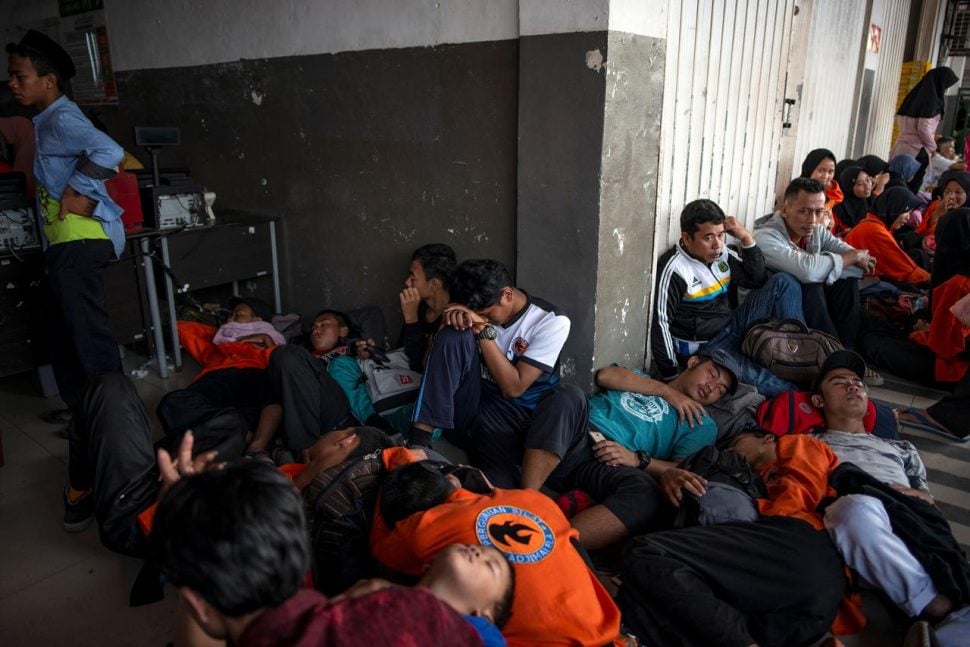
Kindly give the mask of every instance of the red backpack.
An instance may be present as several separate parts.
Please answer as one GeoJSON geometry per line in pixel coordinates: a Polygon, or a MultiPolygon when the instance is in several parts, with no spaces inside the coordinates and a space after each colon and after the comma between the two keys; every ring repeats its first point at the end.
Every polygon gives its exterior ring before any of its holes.
{"type": "MultiPolygon", "coordinates": [[[[825,420],[820,409],[814,406],[811,401],[812,393],[805,391],[786,391],[762,403],[757,410],[757,420],[762,429],[778,436],[789,434],[804,434],[825,431],[825,420]]],[[[867,406],[867,412],[863,420],[866,432],[871,434],[876,424],[876,408],[874,402],[870,400],[867,406]]]]}

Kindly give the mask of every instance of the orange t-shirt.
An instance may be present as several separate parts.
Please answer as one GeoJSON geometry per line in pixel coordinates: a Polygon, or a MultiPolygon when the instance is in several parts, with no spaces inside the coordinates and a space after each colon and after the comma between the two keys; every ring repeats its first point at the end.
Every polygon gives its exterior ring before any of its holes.
{"type": "Polygon", "coordinates": [[[908,255],[901,249],[883,222],[875,215],[869,214],[845,235],[845,242],[857,249],[867,249],[876,262],[874,273],[877,277],[894,281],[921,284],[929,282],[930,274],[922,268],[908,255]]]}
{"type": "Polygon", "coordinates": [[[970,368],[970,362],[957,356],[967,349],[967,339],[970,334],[970,329],[957,319],[950,310],[955,302],[970,293],[970,277],[958,274],[934,288],[932,296],[933,313],[929,329],[912,333],[910,339],[930,348],[936,354],[935,369],[935,377],[940,382],[959,382],[970,368]]]}
{"type": "Polygon", "coordinates": [[[222,344],[213,344],[212,341],[217,329],[201,323],[185,321],[177,321],[180,342],[186,350],[202,367],[195,380],[212,371],[228,368],[254,368],[265,369],[274,348],[263,348],[244,342],[230,342],[222,344]]]}
{"type": "MultiPolygon", "coordinates": [[[[552,499],[537,491],[495,489],[491,495],[480,495],[461,488],[452,493],[447,501],[429,510],[417,513],[398,523],[391,532],[376,514],[371,535],[371,551],[379,561],[397,571],[417,576],[441,549],[453,543],[476,543],[497,547],[513,562],[516,575],[516,589],[510,621],[502,631],[509,645],[605,645],[619,638],[620,611],[570,541],[579,536],[552,499]]],[[[389,469],[415,459],[392,448],[383,453],[385,464],[389,469]]]]}

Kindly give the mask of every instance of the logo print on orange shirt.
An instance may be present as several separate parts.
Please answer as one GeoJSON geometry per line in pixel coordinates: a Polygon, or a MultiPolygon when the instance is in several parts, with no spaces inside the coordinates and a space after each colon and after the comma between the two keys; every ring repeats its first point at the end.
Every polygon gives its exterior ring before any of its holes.
{"type": "Polygon", "coordinates": [[[515,354],[520,356],[525,354],[529,347],[528,343],[525,339],[521,337],[517,337],[513,342],[512,347],[515,354]]]}
{"type": "Polygon", "coordinates": [[[546,523],[538,516],[528,511],[512,506],[495,506],[483,510],[477,517],[475,527],[478,540],[483,545],[495,547],[504,553],[512,563],[535,563],[541,561],[551,553],[555,545],[555,535],[546,523]]]}

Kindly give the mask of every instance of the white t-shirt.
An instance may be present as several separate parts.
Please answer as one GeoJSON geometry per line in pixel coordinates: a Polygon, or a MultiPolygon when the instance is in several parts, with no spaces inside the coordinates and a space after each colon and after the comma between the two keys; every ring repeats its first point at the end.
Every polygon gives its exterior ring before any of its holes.
{"type": "Polygon", "coordinates": [[[937,154],[932,156],[925,172],[921,191],[928,191],[930,187],[934,187],[943,173],[950,169],[952,165],[958,163],[959,160],[951,160],[937,154]]]}
{"type": "MultiPolygon", "coordinates": [[[[534,408],[541,397],[558,383],[559,356],[570,331],[570,319],[554,306],[543,300],[527,295],[527,304],[514,318],[503,326],[496,326],[497,334],[495,342],[513,364],[523,361],[539,369],[543,372],[527,390],[513,402],[530,409],[534,408]]],[[[498,388],[483,362],[483,389],[494,391],[492,395],[498,395],[498,388]]]]}

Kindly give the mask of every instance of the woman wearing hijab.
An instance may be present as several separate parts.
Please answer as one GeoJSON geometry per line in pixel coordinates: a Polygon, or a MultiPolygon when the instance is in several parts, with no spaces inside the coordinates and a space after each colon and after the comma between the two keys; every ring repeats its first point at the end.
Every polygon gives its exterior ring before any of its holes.
{"type": "Polygon", "coordinates": [[[809,152],[802,165],[800,177],[814,179],[824,186],[826,197],[826,202],[833,206],[841,202],[843,198],[843,190],[835,178],[836,157],[830,150],[819,148],[809,152]]]}
{"type": "MultiPolygon", "coordinates": [[[[970,294],[970,209],[959,208],[946,213],[937,227],[938,237],[937,259],[933,271],[932,316],[930,326],[911,334],[910,339],[918,344],[924,358],[932,358],[932,376],[936,381],[953,387],[953,392],[927,409],[909,409],[900,413],[901,419],[935,431],[942,430],[961,439],[970,436],[970,356],[967,351],[970,328],[965,321],[957,317],[953,310],[956,303],[970,294]]],[[[921,357],[911,352],[910,358],[921,357]]]]}
{"type": "Polygon", "coordinates": [[[873,274],[881,279],[913,285],[927,284],[930,280],[930,274],[915,263],[913,259],[902,250],[893,235],[894,231],[904,224],[912,210],[921,204],[918,198],[905,187],[891,187],[878,197],[874,205],[875,214],[869,214],[845,236],[845,241],[857,249],[865,249],[877,260],[873,274]]]}
{"type": "Polygon", "coordinates": [[[916,229],[916,233],[921,237],[923,249],[930,255],[935,254],[936,244],[936,229],[941,218],[947,211],[963,207],[967,202],[967,198],[970,193],[970,173],[962,171],[948,171],[941,176],[939,185],[933,195],[939,192],[939,197],[928,207],[920,224],[916,229]]]}
{"type": "Polygon", "coordinates": [[[944,113],[944,98],[946,89],[958,82],[958,78],[952,69],[945,67],[937,67],[927,73],[910,91],[903,100],[897,113],[900,133],[891,153],[891,157],[902,154],[908,154],[916,158],[923,148],[930,157],[937,152],[937,147],[934,136],[944,113]]]}
{"type": "Polygon", "coordinates": [[[861,337],[861,348],[872,363],[899,376],[926,385],[934,385],[952,392],[927,409],[909,408],[899,413],[900,420],[909,425],[932,432],[942,432],[961,439],[970,436],[970,350],[968,346],[970,327],[953,312],[956,303],[970,294],[970,209],[959,208],[948,212],[937,227],[939,240],[938,255],[944,261],[934,266],[931,323],[912,333],[908,339],[901,339],[879,332],[867,333],[861,337]]]}
{"type": "Polygon", "coordinates": [[[862,167],[872,180],[873,184],[872,194],[870,198],[870,203],[873,203],[878,196],[885,188],[890,178],[889,167],[888,162],[875,155],[866,155],[857,160],[856,165],[862,167]]]}
{"type": "Polygon", "coordinates": [[[896,186],[907,187],[912,193],[917,191],[910,185],[920,168],[920,164],[912,155],[896,155],[888,161],[888,167],[890,178],[886,185],[886,189],[896,186]]]}
{"type": "Polygon", "coordinates": [[[845,170],[851,166],[858,166],[858,163],[853,159],[846,158],[840,161],[836,164],[835,171],[835,177],[836,179],[840,178],[842,174],[845,170]]]}
{"type": "Polygon", "coordinates": [[[872,189],[872,183],[868,174],[860,166],[849,166],[839,177],[839,184],[844,187],[844,200],[833,209],[834,222],[833,233],[838,236],[843,236],[865,218],[869,209],[869,199],[872,189]]]}

